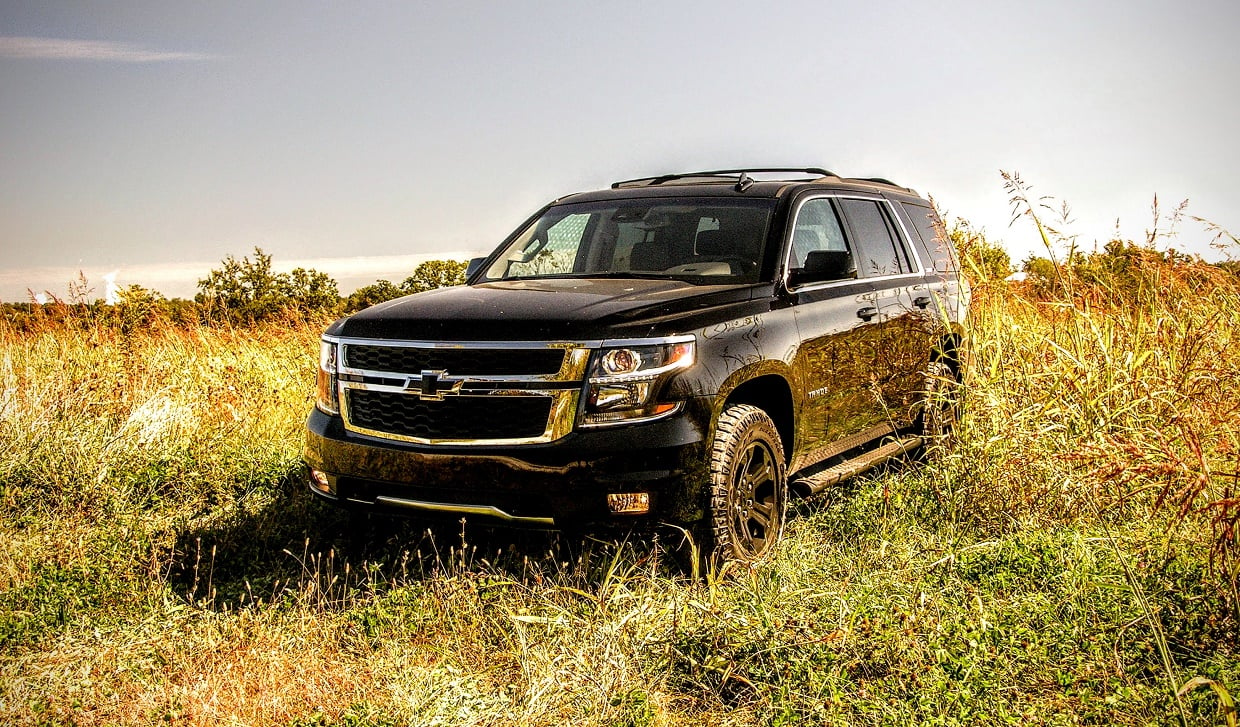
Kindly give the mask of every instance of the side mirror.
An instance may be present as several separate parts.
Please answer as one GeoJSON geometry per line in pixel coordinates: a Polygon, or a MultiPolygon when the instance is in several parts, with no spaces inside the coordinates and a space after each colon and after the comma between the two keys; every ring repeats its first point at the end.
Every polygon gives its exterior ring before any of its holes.
{"type": "Polygon", "coordinates": [[[852,279],[857,278],[857,272],[850,253],[843,250],[821,250],[808,253],[803,268],[792,271],[789,277],[789,285],[794,287],[810,283],[852,279]]]}
{"type": "Polygon", "coordinates": [[[480,270],[487,259],[486,257],[477,257],[469,260],[465,273],[465,278],[468,279],[472,278],[475,273],[480,270]]]}

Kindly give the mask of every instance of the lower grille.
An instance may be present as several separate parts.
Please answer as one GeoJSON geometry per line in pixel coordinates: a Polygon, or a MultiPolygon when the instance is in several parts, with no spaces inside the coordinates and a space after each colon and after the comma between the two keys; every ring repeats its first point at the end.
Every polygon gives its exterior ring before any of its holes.
{"type": "Polygon", "coordinates": [[[546,432],[554,401],[551,396],[452,396],[439,401],[422,400],[415,395],[354,389],[347,392],[346,399],[351,426],[391,435],[428,440],[484,440],[537,438],[546,432]]]}

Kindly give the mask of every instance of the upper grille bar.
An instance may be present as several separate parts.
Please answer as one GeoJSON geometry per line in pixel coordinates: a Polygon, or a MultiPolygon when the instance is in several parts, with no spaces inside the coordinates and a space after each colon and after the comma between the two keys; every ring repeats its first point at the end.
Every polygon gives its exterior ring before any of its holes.
{"type": "Polygon", "coordinates": [[[548,376],[558,373],[563,365],[566,351],[562,349],[544,348],[503,349],[499,348],[421,348],[406,346],[345,343],[344,348],[345,367],[370,371],[419,375],[423,370],[444,370],[456,375],[495,376],[500,375],[533,376],[541,375],[548,376]]]}

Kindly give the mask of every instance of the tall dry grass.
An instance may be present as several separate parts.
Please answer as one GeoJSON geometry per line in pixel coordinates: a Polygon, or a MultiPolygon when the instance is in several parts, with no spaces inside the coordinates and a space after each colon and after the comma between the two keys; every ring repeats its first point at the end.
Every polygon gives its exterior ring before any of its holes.
{"type": "Polygon", "coordinates": [[[1166,248],[1169,243],[1154,234],[1143,244],[1115,241],[1088,256],[1070,247],[1072,242],[1038,216],[1048,210],[1029,200],[1028,189],[1015,175],[1006,177],[1018,214],[1031,218],[1055,264],[1054,279],[982,285],[975,292],[971,431],[962,442],[969,456],[984,462],[998,454],[1005,464],[986,472],[988,495],[974,500],[993,518],[1031,516],[1050,520],[1086,516],[1125,518],[1162,510],[1198,529],[1202,544],[1229,579],[1234,600],[1240,565],[1240,393],[1240,278],[1222,268],[1166,248]]]}
{"type": "Polygon", "coordinates": [[[0,420],[5,426],[0,441],[0,495],[7,510],[77,512],[97,516],[112,509],[170,500],[188,508],[203,507],[246,493],[247,483],[260,483],[296,467],[301,430],[314,376],[313,362],[318,326],[238,328],[196,326],[186,329],[171,326],[129,331],[111,325],[82,329],[55,325],[25,335],[0,327],[0,420]]]}

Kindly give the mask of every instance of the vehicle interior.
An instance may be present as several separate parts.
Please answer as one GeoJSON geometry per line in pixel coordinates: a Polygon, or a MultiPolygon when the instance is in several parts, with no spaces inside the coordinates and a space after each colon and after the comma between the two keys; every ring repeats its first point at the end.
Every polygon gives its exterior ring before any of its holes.
{"type": "Polygon", "coordinates": [[[729,204],[714,200],[674,200],[639,200],[552,209],[518,236],[491,267],[487,278],[502,279],[537,277],[669,277],[689,280],[703,278],[708,282],[757,282],[771,215],[771,204],[729,204]]]}

